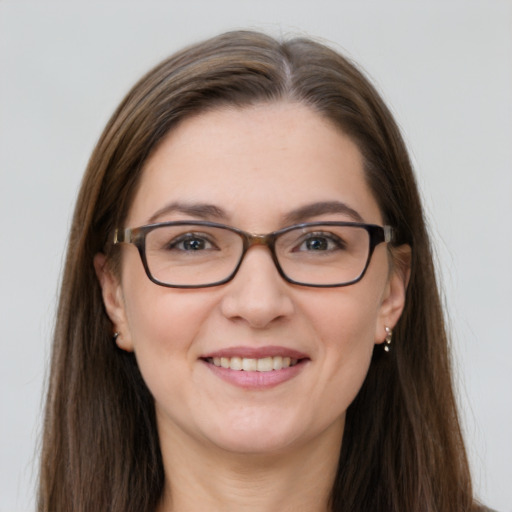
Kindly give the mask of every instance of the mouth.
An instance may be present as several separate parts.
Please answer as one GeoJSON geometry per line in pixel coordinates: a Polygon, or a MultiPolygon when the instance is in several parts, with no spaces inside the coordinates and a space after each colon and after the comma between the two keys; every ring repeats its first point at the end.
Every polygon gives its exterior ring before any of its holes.
{"type": "Polygon", "coordinates": [[[269,356],[261,358],[240,357],[236,356],[234,357],[210,357],[203,359],[208,363],[220,368],[238,371],[259,372],[268,372],[282,370],[296,365],[304,359],[288,357],[290,356],[269,356]]]}
{"type": "Polygon", "coordinates": [[[206,354],[199,359],[217,376],[233,385],[248,389],[260,389],[271,388],[292,379],[303,371],[311,360],[308,355],[293,349],[275,346],[259,347],[233,347],[206,354]]]}

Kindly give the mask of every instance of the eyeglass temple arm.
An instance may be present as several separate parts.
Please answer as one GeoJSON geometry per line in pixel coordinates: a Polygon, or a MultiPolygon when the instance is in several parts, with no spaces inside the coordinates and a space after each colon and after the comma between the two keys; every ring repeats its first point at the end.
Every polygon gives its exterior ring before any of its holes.
{"type": "Polygon", "coordinates": [[[130,243],[132,240],[132,229],[128,228],[124,228],[126,229],[116,229],[114,233],[113,241],[114,245],[121,243],[125,243],[123,242],[130,243]]]}
{"type": "Polygon", "coordinates": [[[393,241],[394,237],[394,231],[392,227],[388,225],[384,225],[386,226],[383,226],[384,234],[384,242],[389,243],[393,241]]]}

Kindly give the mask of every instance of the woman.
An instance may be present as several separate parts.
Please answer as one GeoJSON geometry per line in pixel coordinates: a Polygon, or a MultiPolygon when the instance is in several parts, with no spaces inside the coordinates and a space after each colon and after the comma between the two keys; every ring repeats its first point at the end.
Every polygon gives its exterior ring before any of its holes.
{"type": "Polygon", "coordinates": [[[39,510],[65,511],[303,510],[308,511],[477,511],[455,405],[444,322],[421,205],[405,146],[393,118],[372,86],[352,64],[328,48],[303,38],[282,42],[251,31],[224,34],[176,54],[152,70],[131,90],[108,124],[89,162],[75,210],[57,320],[43,447],[39,510]]]}

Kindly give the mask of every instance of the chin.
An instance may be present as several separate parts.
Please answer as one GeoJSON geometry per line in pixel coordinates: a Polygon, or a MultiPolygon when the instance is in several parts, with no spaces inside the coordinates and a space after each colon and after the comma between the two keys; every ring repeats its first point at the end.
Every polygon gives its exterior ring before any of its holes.
{"type": "Polygon", "coordinates": [[[290,436],[278,436],[270,427],[265,430],[259,430],[257,433],[254,429],[244,432],[229,432],[233,435],[219,437],[211,440],[218,448],[225,452],[242,455],[267,456],[281,454],[291,449],[295,444],[296,439],[290,438],[290,436]]]}
{"type": "Polygon", "coordinates": [[[341,439],[344,421],[344,416],[327,425],[308,424],[303,415],[290,415],[286,417],[282,410],[278,412],[273,412],[248,414],[231,417],[229,421],[208,429],[208,437],[213,444],[223,450],[234,454],[257,455],[271,455],[282,454],[291,450],[296,450],[309,444],[312,445],[331,429],[335,437],[341,439]]]}

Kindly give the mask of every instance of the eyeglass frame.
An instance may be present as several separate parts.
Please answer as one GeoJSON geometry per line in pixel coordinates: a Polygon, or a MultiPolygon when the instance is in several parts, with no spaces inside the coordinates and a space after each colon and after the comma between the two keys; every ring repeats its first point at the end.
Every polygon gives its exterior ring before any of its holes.
{"type": "Polygon", "coordinates": [[[274,264],[279,274],[285,281],[295,285],[318,288],[329,288],[349,286],[358,282],[364,277],[369,265],[376,246],[382,243],[393,243],[394,231],[392,226],[386,225],[382,226],[368,223],[339,221],[320,221],[301,223],[289,226],[267,234],[253,234],[232,226],[208,221],[170,221],[145,225],[134,228],[118,228],[114,230],[113,245],[125,243],[136,245],[147,276],[152,282],[160,286],[171,288],[190,289],[208,288],[222,285],[234,279],[241,266],[246,254],[251,247],[258,245],[267,246],[270,251],[274,264]],[[145,244],[147,234],[157,228],[168,226],[179,226],[182,225],[201,226],[224,229],[237,234],[242,238],[243,244],[240,258],[232,273],[222,280],[207,284],[193,285],[179,285],[162,282],[155,278],[150,271],[146,256],[145,244]],[[367,260],[363,269],[357,278],[345,283],[327,284],[312,284],[293,280],[283,271],[275,250],[275,243],[279,236],[292,230],[317,226],[350,226],[365,229],[369,236],[369,247],[367,260]]]}

